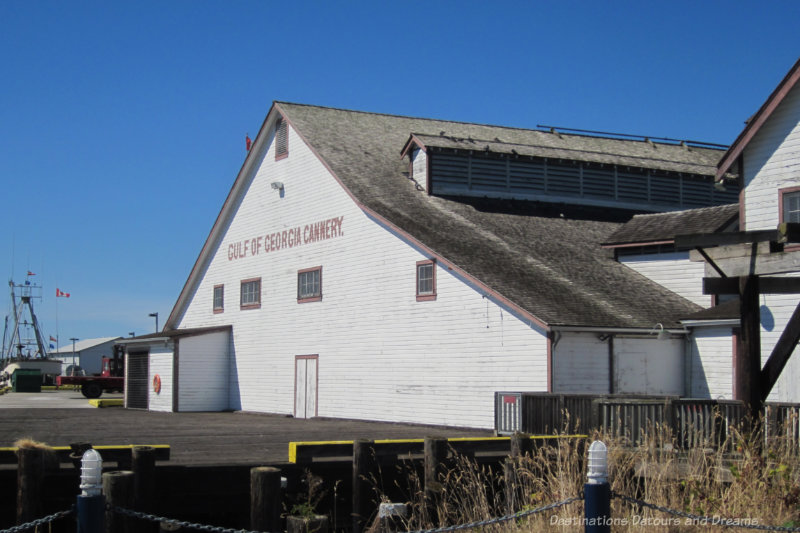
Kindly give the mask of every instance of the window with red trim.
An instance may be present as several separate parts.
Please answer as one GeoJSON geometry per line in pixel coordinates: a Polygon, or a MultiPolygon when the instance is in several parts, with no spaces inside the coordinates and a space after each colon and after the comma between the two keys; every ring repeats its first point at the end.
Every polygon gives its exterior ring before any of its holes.
{"type": "Polygon", "coordinates": [[[240,309],[251,309],[260,308],[261,300],[261,278],[242,280],[240,291],[240,309]]]}
{"type": "Polygon", "coordinates": [[[436,269],[434,260],[424,260],[416,262],[416,297],[417,301],[436,300],[436,269]]]}
{"type": "MultiPolygon", "coordinates": [[[[779,190],[780,206],[780,218],[779,222],[784,223],[800,223],[800,187],[793,187],[779,190]]],[[[787,245],[785,249],[794,251],[800,249],[800,245],[792,243],[787,245]]]]}
{"type": "Polygon", "coordinates": [[[783,191],[781,195],[782,201],[782,222],[796,223],[800,223],[800,189],[797,190],[783,191]]]}
{"type": "Polygon", "coordinates": [[[213,288],[213,309],[214,313],[220,313],[224,311],[224,285],[215,285],[213,288]]]}
{"type": "Polygon", "coordinates": [[[281,118],[279,118],[276,124],[275,141],[275,158],[276,160],[284,158],[288,156],[288,130],[286,121],[281,118]]]}
{"type": "Polygon", "coordinates": [[[322,266],[311,268],[298,271],[298,276],[297,299],[298,303],[302,303],[316,301],[320,301],[322,297],[321,287],[322,283],[322,266]]]}

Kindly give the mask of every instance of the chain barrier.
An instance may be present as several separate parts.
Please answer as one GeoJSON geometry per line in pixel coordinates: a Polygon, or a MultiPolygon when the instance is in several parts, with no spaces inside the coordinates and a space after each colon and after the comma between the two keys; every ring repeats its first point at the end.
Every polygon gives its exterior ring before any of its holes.
{"type": "Polygon", "coordinates": [[[204,531],[208,531],[216,533],[266,533],[264,532],[220,527],[195,523],[162,517],[146,513],[123,508],[116,506],[108,505],[109,509],[116,513],[126,516],[155,522],[159,522],[184,528],[194,529],[204,531]]]}
{"type": "Polygon", "coordinates": [[[672,515],[691,520],[693,524],[700,526],[710,526],[731,527],[755,530],[789,532],[800,532],[800,527],[790,527],[763,525],[750,523],[753,519],[729,518],[725,518],[717,516],[711,516],[697,515],[657,505],[623,495],[618,493],[612,492],[611,497],[620,499],[632,504],[640,505],[646,507],[672,515]]]}
{"type": "Polygon", "coordinates": [[[442,533],[480,527],[497,524],[523,518],[550,510],[558,508],[583,499],[582,496],[573,497],[535,509],[521,511],[514,514],[460,525],[443,527],[432,529],[412,531],[407,533],[442,533]]]}
{"type": "Polygon", "coordinates": [[[37,527],[44,525],[74,513],[75,510],[73,506],[70,509],[52,514],[32,521],[27,523],[11,527],[11,528],[0,530],[0,533],[18,533],[37,527]]]}

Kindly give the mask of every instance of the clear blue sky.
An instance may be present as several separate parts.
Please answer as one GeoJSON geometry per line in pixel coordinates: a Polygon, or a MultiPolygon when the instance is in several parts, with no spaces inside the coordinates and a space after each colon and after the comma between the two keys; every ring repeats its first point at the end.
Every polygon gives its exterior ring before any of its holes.
{"type": "Polygon", "coordinates": [[[254,137],[274,99],[379,112],[532,128],[540,124],[730,143],[800,55],[800,1],[519,1],[294,2],[198,0],[116,2],[2,0],[0,10],[0,275],[23,282],[28,269],[45,288],[39,311],[45,335],[79,339],[153,332],[152,312],[158,312],[163,326],[245,156],[245,134],[254,137]],[[57,287],[72,294],[70,298],[54,298],[57,287]]]}

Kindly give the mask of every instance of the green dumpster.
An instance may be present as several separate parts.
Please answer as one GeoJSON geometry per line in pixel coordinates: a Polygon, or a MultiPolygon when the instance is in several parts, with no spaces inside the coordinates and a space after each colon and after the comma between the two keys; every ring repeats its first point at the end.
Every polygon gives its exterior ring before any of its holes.
{"type": "Polygon", "coordinates": [[[12,392],[41,392],[42,380],[42,375],[40,369],[16,369],[12,375],[12,392]]]}

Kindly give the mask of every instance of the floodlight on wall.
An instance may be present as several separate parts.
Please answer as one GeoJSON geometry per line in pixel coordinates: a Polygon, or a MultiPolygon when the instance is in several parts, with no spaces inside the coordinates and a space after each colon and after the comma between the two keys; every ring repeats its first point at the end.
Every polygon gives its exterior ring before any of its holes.
{"type": "Polygon", "coordinates": [[[649,334],[653,334],[657,332],[657,340],[667,340],[669,337],[669,333],[664,327],[662,323],[657,323],[649,333],[649,334]]]}
{"type": "Polygon", "coordinates": [[[271,188],[275,190],[282,191],[284,190],[284,186],[283,182],[277,181],[271,183],[271,188]]]}
{"type": "Polygon", "coordinates": [[[715,181],[714,185],[714,189],[721,192],[725,192],[726,188],[724,183],[721,179],[720,181],[715,181]]]}

